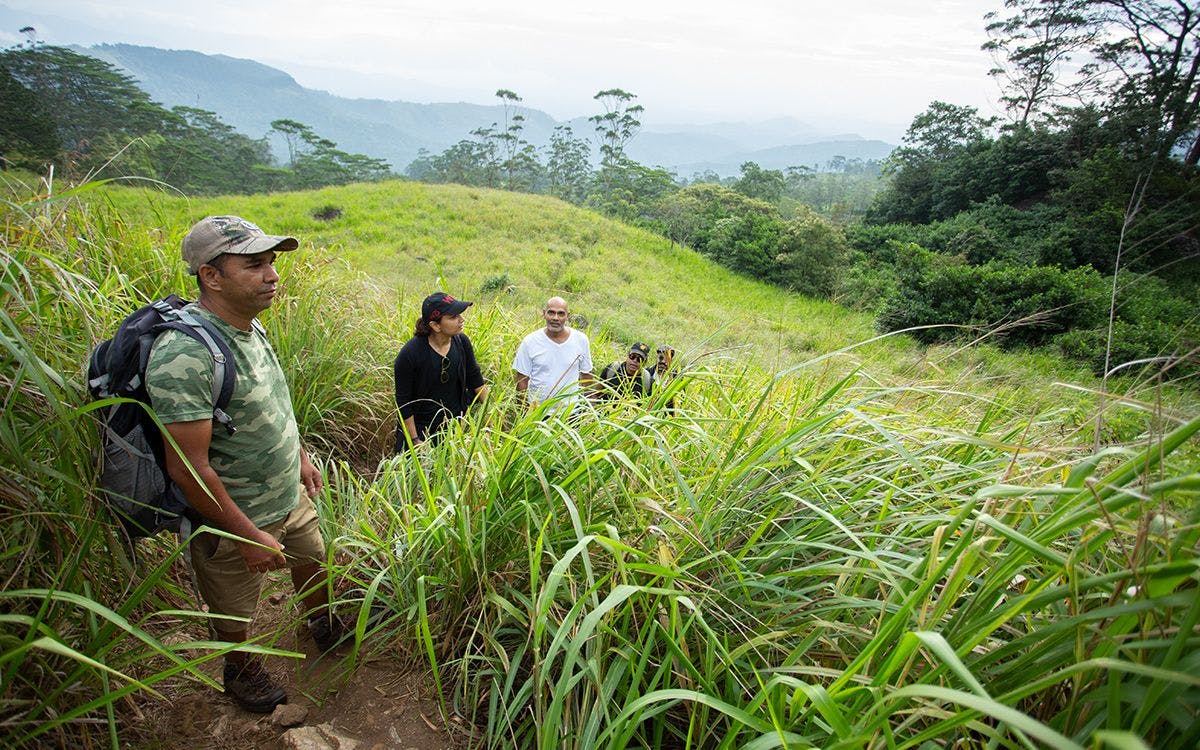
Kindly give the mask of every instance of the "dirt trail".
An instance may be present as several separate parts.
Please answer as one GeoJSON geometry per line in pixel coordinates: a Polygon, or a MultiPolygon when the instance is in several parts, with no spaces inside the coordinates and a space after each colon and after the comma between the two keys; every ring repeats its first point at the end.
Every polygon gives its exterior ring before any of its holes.
{"type": "MultiPolygon", "coordinates": [[[[134,748],[163,748],[182,750],[252,748],[303,748],[307,750],[454,750],[460,746],[442,726],[436,700],[422,673],[406,668],[396,659],[374,655],[352,667],[345,648],[334,654],[318,657],[311,637],[287,631],[277,646],[307,654],[305,661],[274,657],[266,659],[269,670],[287,689],[290,705],[308,709],[301,725],[282,727],[269,715],[254,714],[241,710],[232,699],[193,680],[172,681],[160,690],[168,700],[141,700],[132,712],[136,717],[122,729],[123,746],[134,748]]],[[[253,632],[270,632],[289,618],[285,597],[277,593],[262,599],[253,632]]],[[[220,659],[208,664],[205,671],[220,682],[220,659]]]]}

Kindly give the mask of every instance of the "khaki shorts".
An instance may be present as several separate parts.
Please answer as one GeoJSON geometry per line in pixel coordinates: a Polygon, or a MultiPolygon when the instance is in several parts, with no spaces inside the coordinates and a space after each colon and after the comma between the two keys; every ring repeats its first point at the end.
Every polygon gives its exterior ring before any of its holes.
{"type": "MultiPolygon", "coordinates": [[[[260,597],[265,574],[252,572],[247,567],[238,549],[238,543],[226,537],[206,533],[198,536],[191,543],[192,564],[200,594],[212,613],[249,618],[253,617],[260,597]]],[[[303,486],[299,485],[299,504],[287,517],[262,528],[284,545],[284,555],[289,568],[310,564],[322,565],[325,561],[325,549],[315,509],[303,486]]],[[[212,628],[225,632],[243,630],[248,625],[226,620],[211,620],[212,628]]]]}

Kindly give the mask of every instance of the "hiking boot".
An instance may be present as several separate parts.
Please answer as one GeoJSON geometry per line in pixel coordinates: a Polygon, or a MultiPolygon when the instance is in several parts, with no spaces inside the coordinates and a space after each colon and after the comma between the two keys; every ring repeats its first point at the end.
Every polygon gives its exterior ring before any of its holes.
{"type": "Polygon", "coordinates": [[[323,614],[308,620],[309,631],[320,652],[324,653],[334,650],[346,637],[349,631],[340,617],[328,614],[323,614]]]}
{"type": "Polygon", "coordinates": [[[223,681],[224,689],[245,710],[257,713],[271,713],[277,706],[288,702],[288,697],[283,688],[276,684],[269,673],[258,658],[251,657],[240,663],[225,660],[223,681]]]}

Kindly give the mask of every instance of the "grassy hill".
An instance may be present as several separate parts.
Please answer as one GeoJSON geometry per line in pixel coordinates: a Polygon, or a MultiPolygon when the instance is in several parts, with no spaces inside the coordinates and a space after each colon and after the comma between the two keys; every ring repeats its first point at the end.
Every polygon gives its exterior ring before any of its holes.
{"type": "MultiPolygon", "coordinates": [[[[1002,355],[985,348],[922,350],[898,336],[875,341],[867,318],[736,277],[665,241],[546,198],[395,182],[298,194],[190,200],[142,190],[86,188],[53,201],[12,199],[4,207],[0,377],[10,394],[0,415],[0,517],[5,525],[0,627],[3,744],[79,746],[121,731],[133,697],[183,678],[206,681],[203,664],[222,653],[178,584],[180,547],[160,536],[131,553],[95,495],[93,410],[78,378],[88,348],[144,299],[193,289],[178,260],[178,241],[195,218],[234,212],[303,242],[279,262],[284,291],[263,318],[287,375],[298,420],[325,473],[326,487],[316,501],[347,613],[357,625],[349,669],[363,657],[420,660],[441,703],[444,725],[470,747],[731,747],[1130,746],[1193,747],[1199,737],[1200,549],[1200,414],[1193,395],[1131,381],[1101,401],[1093,383],[1045,357],[1002,355]],[[606,402],[579,420],[527,411],[511,396],[509,363],[520,337],[537,326],[540,302],[557,291],[586,319],[601,361],[634,338],[675,344],[688,366],[654,402],[606,402]],[[438,446],[391,456],[391,358],[408,334],[422,297],[437,287],[476,301],[467,325],[498,396],[454,426],[438,446]],[[1091,426],[1103,414],[1098,451],[1091,426]]],[[[295,621],[256,631],[262,648],[276,647],[295,621]]]]}
{"type": "MultiPolygon", "coordinates": [[[[920,348],[901,335],[877,344],[864,344],[877,336],[869,316],[832,303],[808,299],[735,274],[667,240],[549,197],[449,185],[391,182],[289,194],[182,200],[152,191],[116,190],[109,197],[128,220],[151,222],[163,246],[173,249],[191,222],[209,213],[235,213],[250,217],[272,232],[291,233],[302,239],[299,258],[306,262],[340,261],[364,275],[378,289],[376,302],[397,305],[407,331],[424,295],[438,288],[477,302],[470,315],[492,310],[516,336],[538,325],[540,305],[552,294],[563,294],[607,356],[618,356],[634,340],[671,344],[691,358],[719,358],[751,363],[770,371],[782,370],[846,349],[842,363],[871,365],[889,371],[952,378],[968,369],[1008,381],[1012,387],[1039,385],[1050,378],[1090,384],[1093,380],[1081,370],[1041,355],[1003,354],[988,348],[920,348]],[[322,213],[337,213],[336,219],[317,219],[322,213]]],[[[505,361],[495,367],[506,378],[505,361]]]]}

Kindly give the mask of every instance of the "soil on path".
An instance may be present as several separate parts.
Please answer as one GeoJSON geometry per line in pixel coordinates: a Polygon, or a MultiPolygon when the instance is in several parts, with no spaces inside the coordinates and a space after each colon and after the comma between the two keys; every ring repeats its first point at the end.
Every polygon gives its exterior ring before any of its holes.
{"type": "MultiPolygon", "coordinates": [[[[303,720],[297,726],[280,726],[279,716],[255,714],[241,710],[231,698],[194,680],[176,680],[158,688],[167,700],[146,699],[131,707],[134,717],[122,732],[122,746],[133,748],[165,748],[182,750],[252,748],[303,748],[307,750],[453,750],[462,746],[442,724],[436,699],[422,671],[405,666],[400,659],[380,653],[379,644],[368,643],[370,655],[353,660],[345,646],[333,654],[319,655],[310,637],[287,626],[293,619],[287,610],[287,597],[278,592],[262,598],[253,632],[264,633],[284,628],[276,647],[306,654],[306,660],[269,657],[266,661],[269,670],[288,692],[290,707],[303,707],[303,720]]],[[[220,684],[221,659],[215,659],[204,670],[220,684]]]]}

